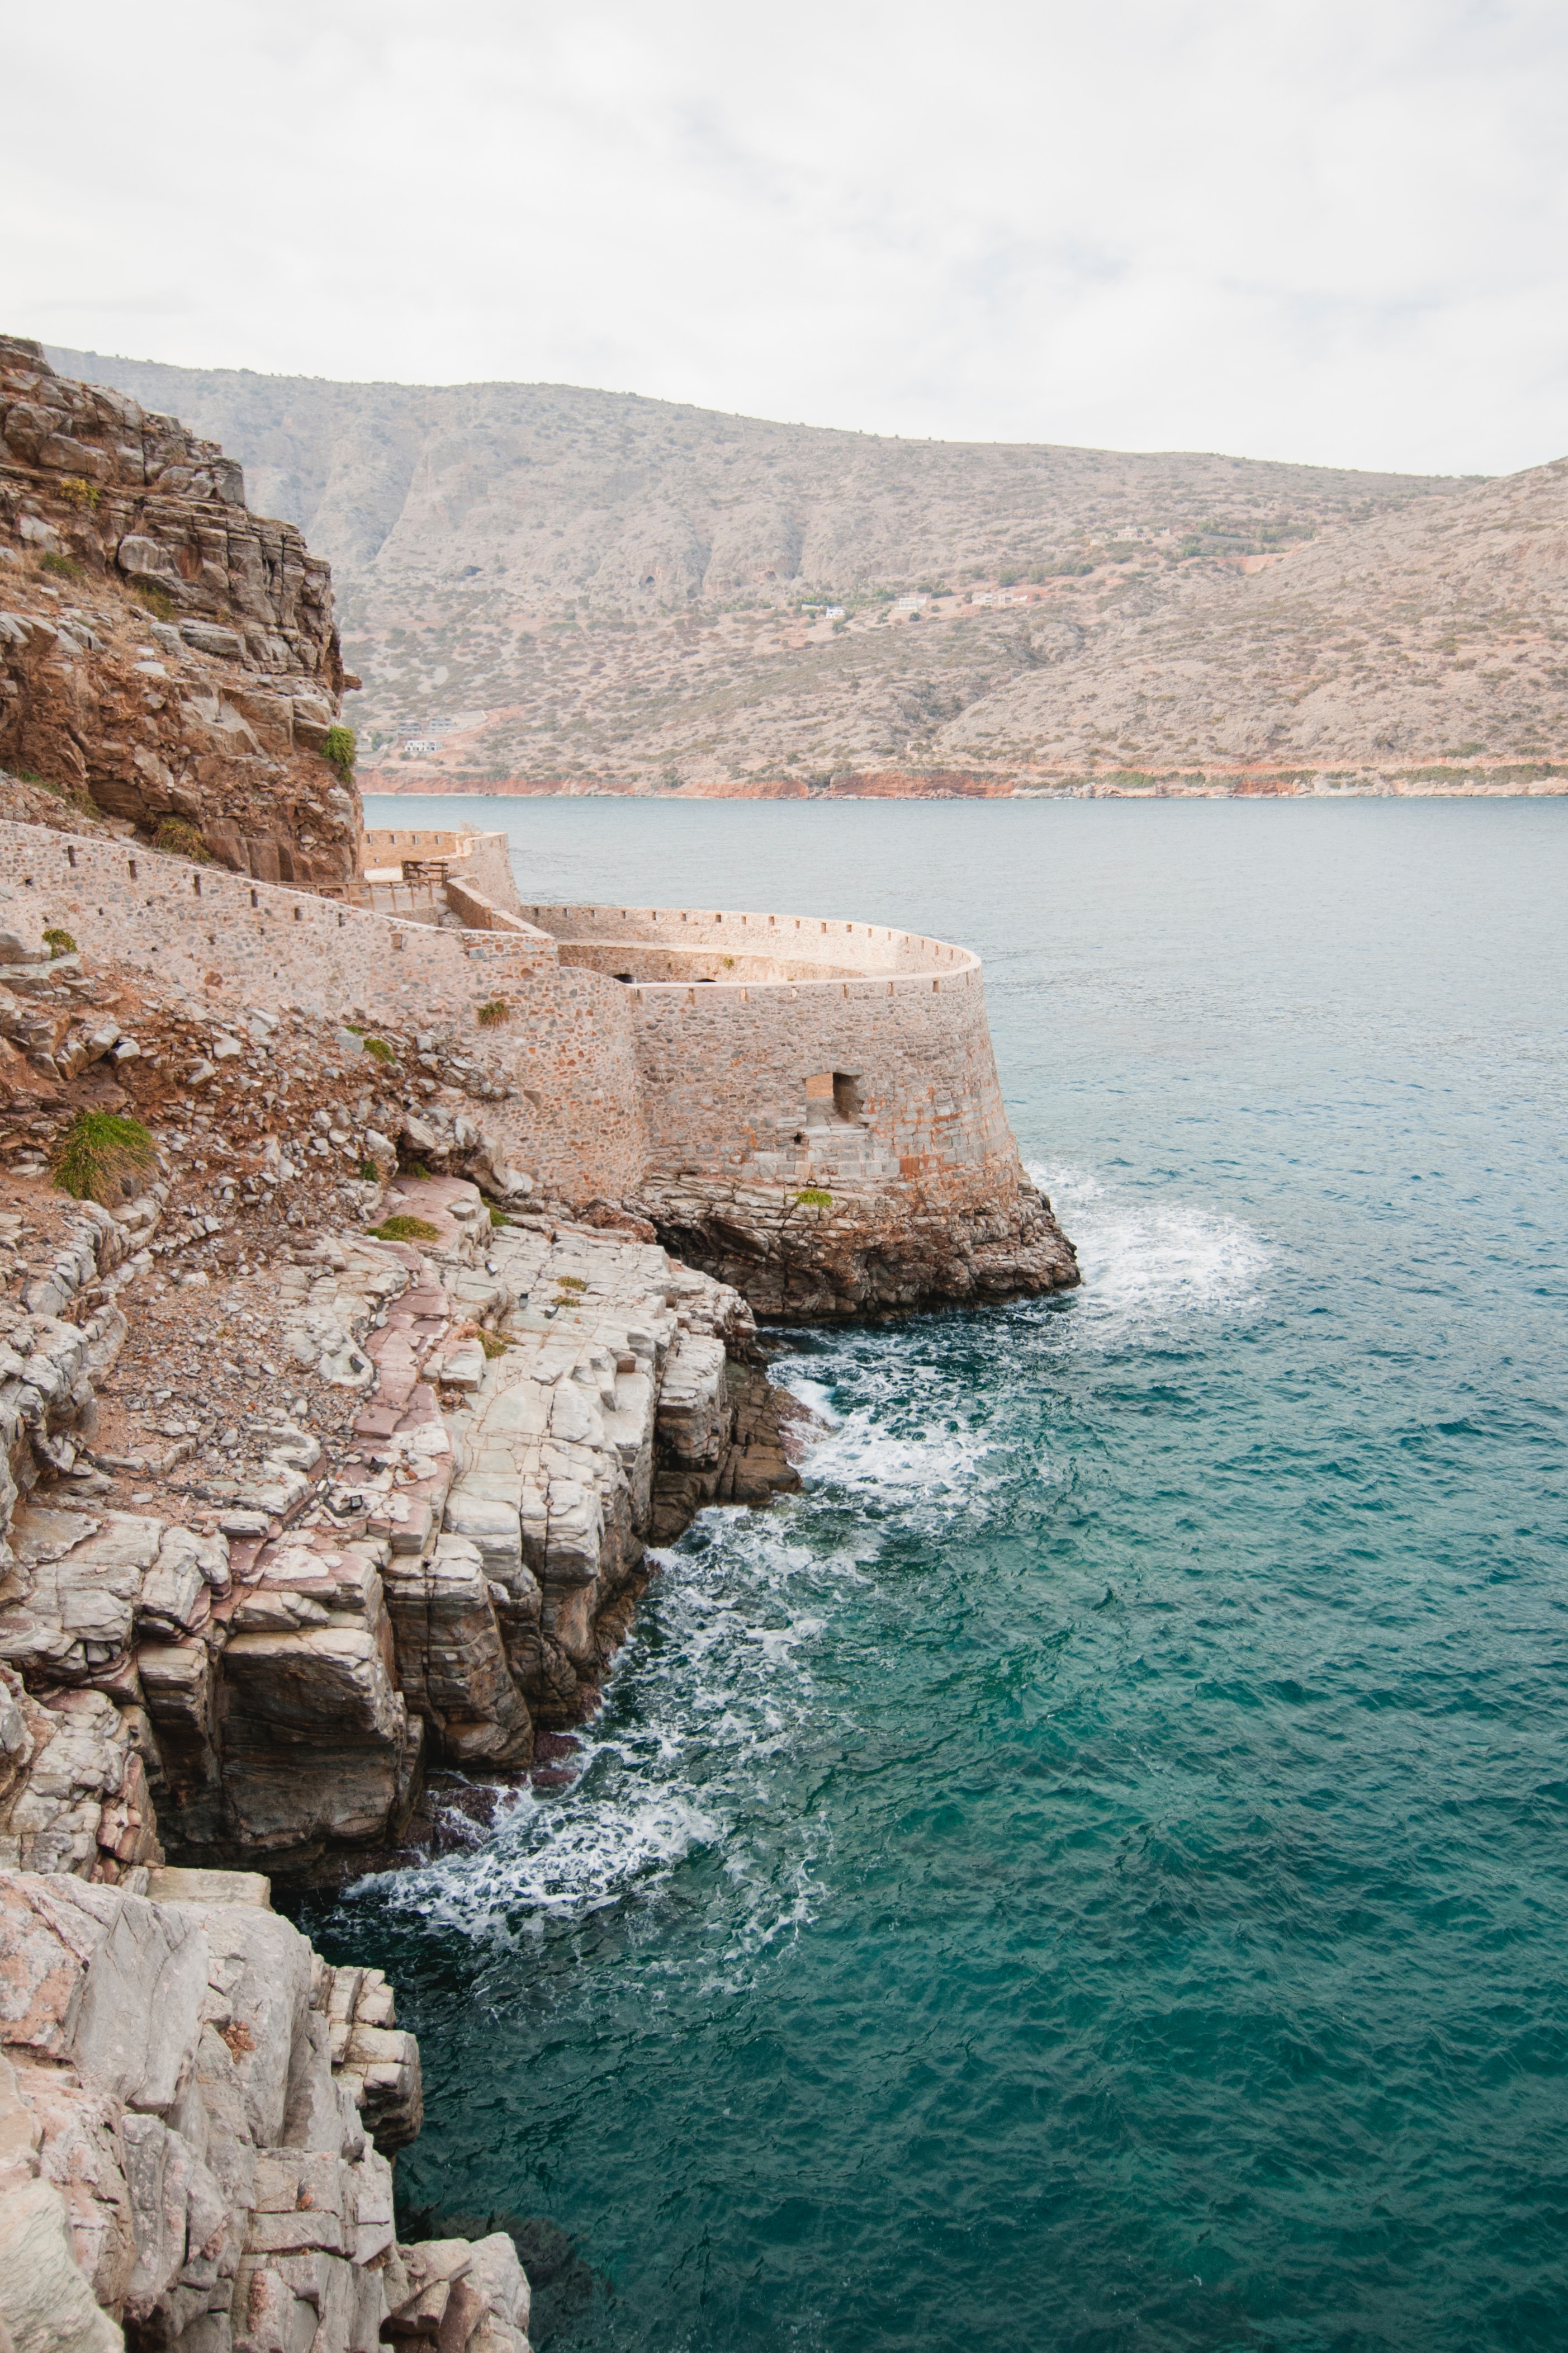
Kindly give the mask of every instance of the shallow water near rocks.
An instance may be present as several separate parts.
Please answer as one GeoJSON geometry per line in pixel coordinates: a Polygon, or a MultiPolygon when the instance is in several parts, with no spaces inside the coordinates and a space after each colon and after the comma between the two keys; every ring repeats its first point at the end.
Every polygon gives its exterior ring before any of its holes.
{"type": "Polygon", "coordinates": [[[1568,1636],[1563,1390],[1568,805],[1543,803],[795,805],[396,801],[372,821],[418,823],[422,808],[511,827],[527,897],[780,908],[903,923],[979,948],[1013,1125],[1080,1249],[1086,1285],[1070,1299],[798,1338],[776,1369],[832,1418],[804,1495],[763,1514],[712,1513],[667,1554],[570,1784],[512,1798],[482,1844],[310,1908],[330,1953],[386,1967],[424,2045],[428,2123],[398,2170],[409,2209],[546,2219],[538,2338],[577,2353],[894,2353],[942,2345],[1074,2353],[1560,2347],[1568,2337],[1568,1636]]]}

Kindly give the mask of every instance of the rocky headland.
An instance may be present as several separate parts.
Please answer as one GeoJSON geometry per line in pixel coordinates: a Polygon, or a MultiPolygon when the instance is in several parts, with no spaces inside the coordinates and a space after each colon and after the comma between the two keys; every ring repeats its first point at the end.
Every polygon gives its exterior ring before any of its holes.
{"type": "Polygon", "coordinates": [[[236,871],[348,893],[356,871],[359,806],[331,751],[344,684],[328,563],[310,554],[298,529],[249,512],[240,467],[218,448],[121,395],[56,375],[35,343],[0,336],[0,763],[16,780],[45,785],[90,819],[118,821],[130,835],[198,847],[236,871]]]}
{"type": "Polygon", "coordinates": [[[784,1320],[1037,1295],[1077,1282],[1072,1249],[1020,1170],[994,1068],[978,962],[958,947],[868,925],[721,911],[521,908],[498,837],[363,835],[326,573],[290,528],[251,516],[223,453],[131,401],[51,375],[33,346],[0,344],[0,2353],[368,2353],[379,2344],[525,2353],[530,2295],[513,2232],[398,2243],[391,2167],[421,2124],[419,2055],[376,1971],[327,1965],[272,1905],[272,1891],[389,1866],[483,1828],[505,1790],[559,1770],[666,1544],[711,1503],[763,1505],[793,1488],[809,1416],[770,1379],[756,1314],[784,1320]]]}

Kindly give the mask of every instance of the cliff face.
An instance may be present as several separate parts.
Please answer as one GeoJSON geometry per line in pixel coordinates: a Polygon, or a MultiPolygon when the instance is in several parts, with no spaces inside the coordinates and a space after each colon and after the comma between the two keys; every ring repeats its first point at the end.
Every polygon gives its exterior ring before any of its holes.
{"type": "Polygon", "coordinates": [[[0,1872],[0,2340],[17,2353],[122,2353],[123,2346],[182,2353],[374,2353],[384,2336],[438,2353],[526,2353],[530,2291],[510,2236],[396,2244],[390,2154],[416,2135],[422,2110],[416,2040],[394,2028],[392,1993],[378,1971],[329,1967],[271,1906],[261,1877],[139,1867],[127,1885],[89,1884],[69,1874],[0,1872]]]}
{"type": "Polygon", "coordinates": [[[301,1874],[399,1843],[427,1765],[526,1770],[537,1725],[560,1729],[589,1714],[643,1582],[645,1544],[668,1540],[709,1501],[759,1501],[796,1480],[784,1459],[749,1312],[736,1293],[670,1261],[647,1229],[614,1212],[582,1226],[515,1179],[522,1207],[498,1225],[468,1180],[376,1175],[460,1129],[492,1185],[497,1154],[458,1088],[416,1092],[416,1039],[387,1030],[381,1061],[330,1020],[254,1011],[239,1021],[171,1001],[142,976],[84,975],[73,955],[58,973],[14,965],[13,1112],[34,1108],[0,1187],[0,1863],[118,1883],[161,1854],[301,1874]],[[73,1203],[47,1186],[37,1152],[77,1109],[134,1109],[163,1143],[163,1170],[132,1200],[73,1203]]]}
{"type": "Polygon", "coordinates": [[[210,854],[238,871],[352,896],[361,812],[353,782],[324,756],[345,683],[333,617],[330,572],[292,525],[261,520],[247,509],[240,467],[216,447],[121,395],[55,375],[35,343],[0,337],[0,762],[72,797],[79,807],[152,838],[173,818],[198,830],[210,854]]]}

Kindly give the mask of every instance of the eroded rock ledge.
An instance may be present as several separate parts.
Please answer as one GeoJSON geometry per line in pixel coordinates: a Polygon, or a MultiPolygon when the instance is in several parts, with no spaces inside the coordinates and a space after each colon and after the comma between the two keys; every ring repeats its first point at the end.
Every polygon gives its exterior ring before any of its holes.
{"type": "Polygon", "coordinates": [[[417,2043],[395,2025],[391,1990],[378,1972],[329,1967],[270,1905],[267,1880],[254,1875],[140,1867],[112,1888],[70,1876],[0,1871],[0,2339],[19,2353],[117,2353],[122,2344],[178,2353],[373,2353],[386,2339],[440,2353],[528,2353],[529,2286],[510,2236],[397,2245],[390,2157],[417,2134],[422,2112],[417,2043]]]}
{"type": "Polygon", "coordinates": [[[300,1177],[255,1187],[242,1245],[215,1259],[216,1217],[189,1211],[205,1168],[171,1149],[155,1184],[114,1209],[61,1199],[27,1159],[0,1181],[0,2299],[4,2353],[370,2353],[388,2340],[442,2353],[527,2353],[528,2284],[509,2236],[395,2243],[390,2158],[420,2127],[419,2055],[378,1972],[327,1967],[270,1907],[267,1879],[205,1866],[258,1861],[296,1877],[388,1852],[401,1836],[430,1760],[476,1776],[526,1767],[538,1728],[581,1721],[630,1619],[649,1540],[668,1539],[708,1501],[762,1501],[797,1480],[784,1456],[749,1308],[734,1291],[672,1261],[644,1225],[606,1208],[590,1224],[536,1209],[507,1221],[466,1177],[305,1180],[314,1115],[307,1091],[273,1131],[300,1177]]]}
{"type": "MultiPolygon", "coordinates": [[[[538,1727],[568,1727],[591,1711],[643,1581],[645,1544],[671,1537],[711,1500],[761,1501],[798,1481],[784,1455],[745,1303],[636,1234],[534,1219],[500,1227],[467,1180],[401,1178],[384,1205],[433,1236],[417,1243],[332,1230],[229,1293],[234,1351],[256,1351],[294,1397],[195,1453],[165,1388],[151,1408],[167,1451],[99,1426],[121,1398],[110,1374],[126,1345],[151,1253],[103,1270],[125,1247],[117,1221],[94,1207],[50,1274],[54,1310],[12,1319],[12,1377],[0,1383],[14,1506],[0,1598],[0,1862],[113,1880],[170,1851],[187,1861],[254,1863],[297,1876],[396,1843],[429,1759],[479,1771],[527,1766],[538,1727]],[[100,1298],[79,1326],[59,1312],[100,1298]]],[[[148,1296],[144,1312],[167,1336],[153,1361],[169,1369],[185,1314],[222,1314],[202,1286],[148,1296]]]]}
{"type": "Polygon", "coordinates": [[[790,1188],[687,1178],[647,1193],[639,1205],[670,1250],[742,1293],[758,1315],[776,1321],[825,1321],[950,1305],[982,1305],[1072,1288],[1080,1281],[1075,1249],[1057,1223],[1048,1199],[1021,1182],[1016,1204],[965,1210],[948,1204],[927,1206],[906,1191],[853,1191],[817,1196],[790,1188]]]}

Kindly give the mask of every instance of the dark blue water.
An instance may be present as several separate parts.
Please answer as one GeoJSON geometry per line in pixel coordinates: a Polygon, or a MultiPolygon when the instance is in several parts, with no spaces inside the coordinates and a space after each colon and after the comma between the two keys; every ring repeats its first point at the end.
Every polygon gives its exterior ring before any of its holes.
{"type": "Polygon", "coordinates": [[[507,803],[531,896],[779,907],[900,922],[979,948],[1013,1124],[1080,1246],[1087,1282],[1070,1300],[805,1339],[784,1369],[835,1417],[804,1497],[763,1514],[711,1514],[666,1557],[574,1787],[528,1799],[483,1850],[353,1892],[324,1926],[332,1949],[388,1967],[424,2045],[429,2122],[398,2172],[410,2205],[553,2219],[580,2261],[542,2297],[541,2337],[574,2353],[926,2353],[933,2346],[1075,2353],[1561,2347],[1568,2341],[1568,1557],[1564,1535],[1565,804],[745,806],[507,803]]]}

